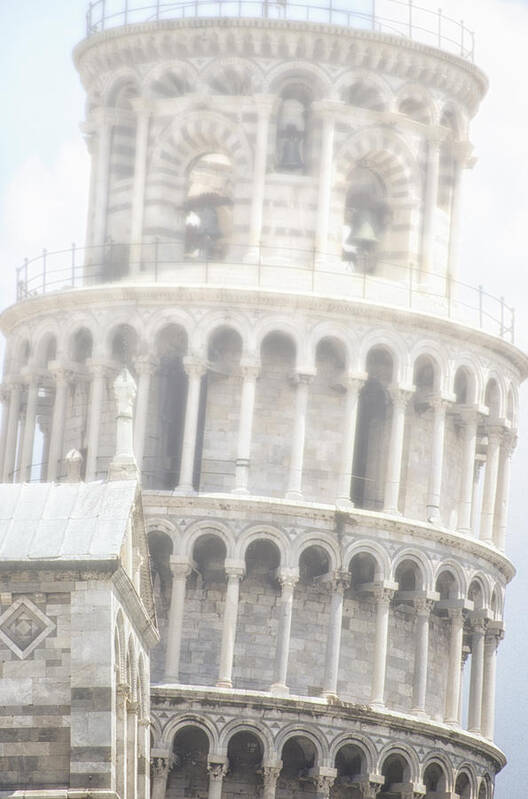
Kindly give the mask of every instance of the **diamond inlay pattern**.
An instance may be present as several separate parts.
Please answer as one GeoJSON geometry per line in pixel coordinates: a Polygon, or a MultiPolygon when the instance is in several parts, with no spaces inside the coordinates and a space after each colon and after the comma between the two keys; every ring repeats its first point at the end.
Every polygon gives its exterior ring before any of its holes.
{"type": "Polygon", "coordinates": [[[0,639],[21,659],[26,658],[51,632],[55,627],[54,623],[28,598],[24,597],[15,601],[0,617],[0,639]]]}

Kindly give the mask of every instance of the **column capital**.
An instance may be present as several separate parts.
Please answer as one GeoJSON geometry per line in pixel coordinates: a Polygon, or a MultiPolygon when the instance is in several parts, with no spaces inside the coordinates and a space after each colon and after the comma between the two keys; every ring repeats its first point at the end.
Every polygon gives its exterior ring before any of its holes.
{"type": "Polygon", "coordinates": [[[275,788],[277,782],[282,768],[282,760],[277,763],[273,764],[263,764],[259,771],[262,775],[263,781],[265,787],[275,788]]]}
{"type": "Polygon", "coordinates": [[[155,371],[159,365],[158,360],[147,355],[135,358],[133,363],[136,373],[140,376],[144,374],[148,375],[152,375],[155,371]]]}
{"type": "Polygon", "coordinates": [[[473,633],[485,635],[488,625],[488,620],[481,616],[472,617],[471,614],[469,618],[469,623],[472,634],[473,633]]]}
{"type": "Polygon", "coordinates": [[[208,760],[207,769],[211,780],[221,782],[228,773],[228,764],[226,759],[222,758],[221,760],[208,760]]]}
{"type": "Polygon", "coordinates": [[[451,608],[447,609],[447,614],[449,619],[453,622],[463,623],[464,619],[464,610],[460,607],[455,608],[451,608]]]}
{"type": "Polygon", "coordinates": [[[167,775],[173,764],[173,757],[169,752],[163,754],[155,753],[151,753],[151,764],[154,778],[166,778],[167,775]]]}
{"type": "Polygon", "coordinates": [[[384,586],[375,586],[372,591],[372,594],[377,603],[389,605],[393,598],[395,594],[395,589],[388,588],[384,586]]]}
{"type": "Polygon", "coordinates": [[[273,110],[276,101],[276,97],[272,94],[261,93],[257,93],[253,95],[254,103],[257,110],[259,116],[270,116],[273,110]]]}
{"type": "Polygon", "coordinates": [[[328,797],[331,789],[337,776],[337,770],[334,768],[330,768],[320,767],[317,774],[313,774],[312,779],[317,792],[322,794],[323,796],[328,797]]]}
{"type": "Polygon", "coordinates": [[[70,365],[56,361],[53,361],[48,364],[48,368],[53,377],[56,385],[72,383],[75,378],[75,372],[70,365]]]}
{"type": "Polygon", "coordinates": [[[449,407],[451,407],[453,403],[453,397],[448,397],[444,395],[440,394],[435,394],[430,397],[429,402],[430,407],[436,412],[445,413],[449,407]]]}
{"type": "Polygon", "coordinates": [[[14,385],[10,383],[2,383],[0,386],[0,402],[5,403],[9,402],[14,385]]]}
{"type": "Polygon", "coordinates": [[[435,604],[435,600],[424,597],[419,597],[413,601],[417,616],[423,616],[428,617],[430,614],[435,604]]]}
{"type": "Polygon", "coordinates": [[[415,391],[408,387],[390,386],[388,392],[392,402],[393,407],[403,410],[405,410],[408,403],[415,391]]]}
{"type": "Polygon", "coordinates": [[[105,378],[115,376],[117,369],[115,362],[101,359],[87,359],[86,365],[92,378],[96,377],[105,378]]]}
{"type": "Polygon", "coordinates": [[[116,691],[118,696],[126,701],[128,701],[130,694],[130,688],[128,684],[122,682],[117,684],[116,691]]]}
{"type": "Polygon", "coordinates": [[[516,448],[518,441],[518,435],[517,430],[508,429],[504,429],[502,439],[502,446],[506,451],[508,457],[511,457],[516,448]]]}
{"type": "Polygon", "coordinates": [[[226,559],[224,565],[225,572],[227,577],[230,578],[243,579],[246,570],[245,561],[241,561],[233,559],[226,559]]]}
{"type": "Polygon", "coordinates": [[[499,421],[489,421],[484,425],[485,434],[488,439],[488,444],[493,443],[498,444],[502,439],[504,435],[507,430],[499,421]]]}
{"type": "Polygon", "coordinates": [[[343,101],[326,99],[324,100],[318,100],[311,103],[311,111],[320,118],[324,119],[333,120],[335,121],[337,114],[343,110],[346,105],[343,101]]]}
{"type": "Polygon", "coordinates": [[[485,640],[486,645],[492,648],[497,649],[499,642],[503,640],[505,632],[502,622],[489,621],[486,631],[485,640]]]}
{"type": "Polygon", "coordinates": [[[316,373],[314,370],[304,368],[304,369],[295,370],[292,374],[291,377],[292,382],[297,385],[302,384],[308,385],[312,383],[315,377],[316,373]]]}
{"type": "Polygon", "coordinates": [[[170,556],[169,567],[173,577],[186,577],[190,575],[194,567],[193,561],[180,556],[170,556]]]}
{"type": "Polygon", "coordinates": [[[206,372],[207,368],[206,364],[201,360],[192,356],[185,356],[183,359],[183,363],[184,369],[188,377],[192,377],[199,378],[203,376],[206,372]]]}
{"type": "Polygon", "coordinates": [[[363,372],[358,373],[356,372],[347,372],[344,377],[342,382],[345,388],[350,391],[355,391],[359,392],[367,380],[368,378],[368,374],[363,372]]]}
{"type": "Polygon", "coordinates": [[[453,407],[453,410],[461,423],[465,426],[478,426],[481,409],[476,405],[456,405],[456,402],[453,407]]]}
{"type": "Polygon", "coordinates": [[[476,163],[476,159],[472,155],[474,149],[473,144],[469,141],[459,141],[452,144],[452,154],[460,168],[467,168],[471,169],[476,163]]]}
{"type": "Polygon", "coordinates": [[[247,359],[241,359],[239,366],[239,373],[241,377],[244,381],[254,381],[260,376],[261,366],[260,362],[247,359]]]}
{"type": "Polygon", "coordinates": [[[330,575],[329,583],[333,591],[337,591],[342,593],[345,589],[349,587],[351,582],[351,576],[349,572],[341,570],[337,570],[330,575]]]}
{"type": "Polygon", "coordinates": [[[281,586],[285,586],[289,587],[294,588],[299,580],[299,571],[296,567],[295,569],[284,568],[277,570],[277,579],[281,586]]]}

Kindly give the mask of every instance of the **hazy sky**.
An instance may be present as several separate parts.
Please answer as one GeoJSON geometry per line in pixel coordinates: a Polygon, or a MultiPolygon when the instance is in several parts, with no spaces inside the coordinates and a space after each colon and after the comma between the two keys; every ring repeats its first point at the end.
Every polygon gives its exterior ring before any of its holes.
{"type": "MultiPolygon", "coordinates": [[[[84,95],[71,60],[71,49],[84,34],[85,0],[0,0],[0,29],[2,33],[1,61],[3,116],[0,133],[0,307],[14,301],[14,268],[24,257],[38,254],[43,247],[53,251],[83,240],[88,184],[88,156],[78,127],[84,112],[84,95]]],[[[528,346],[528,320],[525,313],[528,291],[526,248],[528,221],[528,0],[445,0],[443,10],[477,31],[476,63],[488,73],[491,88],[472,127],[472,139],[479,162],[466,178],[463,211],[460,278],[469,283],[482,284],[493,294],[503,295],[517,307],[518,344],[528,346]]],[[[521,437],[514,463],[508,552],[518,569],[518,575],[508,590],[506,616],[507,633],[499,651],[496,742],[507,751],[510,763],[497,781],[496,799],[513,799],[524,796],[528,778],[528,561],[523,515],[524,475],[528,469],[528,424],[523,423],[528,404],[524,399],[521,417],[521,437]]],[[[438,0],[420,0],[420,4],[436,10],[438,0]]]]}

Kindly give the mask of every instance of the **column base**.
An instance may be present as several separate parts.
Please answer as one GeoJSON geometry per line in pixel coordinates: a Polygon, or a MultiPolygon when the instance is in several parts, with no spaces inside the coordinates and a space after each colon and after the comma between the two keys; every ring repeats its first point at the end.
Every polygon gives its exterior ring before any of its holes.
{"type": "Polygon", "coordinates": [[[233,687],[232,682],[233,681],[227,680],[224,681],[220,680],[216,682],[216,687],[223,688],[231,688],[233,687]]]}
{"type": "Polygon", "coordinates": [[[285,495],[285,499],[290,500],[302,501],[303,499],[303,495],[301,491],[293,490],[288,490],[285,495]]]}
{"type": "Polygon", "coordinates": [[[321,695],[323,699],[324,698],[330,703],[334,703],[339,700],[339,698],[337,693],[332,691],[323,691],[321,695]]]}
{"type": "Polygon", "coordinates": [[[383,701],[378,701],[374,700],[369,703],[370,708],[375,711],[382,712],[386,710],[386,707],[383,701]]]}
{"type": "Polygon", "coordinates": [[[197,493],[192,485],[186,485],[182,484],[175,487],[172,493],[176,496],[187,496],[194,495],[197,493]]]}
{"type": "Polygon", "coordinates": [[[440,520],[439,506],[427,505],[426,508],[426,518],[429,523],[438,523],[440,520]]]}
{"type": "Polygon", "coordinates": [[[428,718],[428,715],[423,708],[414,708],[411,710],[411,714],[421,719],[425,719],[428,718]]]}
{"type": "Polygon", "coordinates": [[[397,508],[392,508],[388,507],[390,508],[384,508],[383,511],[384,514],[396,516],[402,516],[402,512],[397,508]]]}
{"type": "Polygon", "coordinates": [[[249,496],[250,494],[249,490],[246,488],[241,487],[237,487],[233,489],[232,488],[231,494],[237,496],[249,496]]]}
{"type": "Polygon", "coordinates": [[[279,683],[275,683],[270,686],[270,691],[271,695],[275,696],[284,697],[289,696],[290,690],[288,686],[284,684],[279,683]]]}
{"type": "Polygon", "coordinates": [[[458,719],[454,720],[449,719],[445,719],[443,724],[445,724],[456,729],[460,729],[461,727],[460,721],[458,719]]]}
{"type": "Polygon", "coordinates": [[[468,728],[467,732],[470,734],[480,736],[478,737],[482,736],[482,732],[481,732],[480,728],[468,728]]]}
{"type": "Polygon", "coordinates": [[[341,511],[349,511],[354,509],[355,507],[354,503],[347,497],[337,497],[335,502],[336,510],[341,511]]]}

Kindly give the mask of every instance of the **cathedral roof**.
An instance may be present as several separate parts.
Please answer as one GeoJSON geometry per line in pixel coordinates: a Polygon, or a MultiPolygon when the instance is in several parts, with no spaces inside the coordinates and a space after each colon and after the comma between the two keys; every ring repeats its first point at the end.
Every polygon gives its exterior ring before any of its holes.
{"type": "Polygon", "coordinates": [[[137,488],[135,480],[122,481],[56,484],[52,483],[0,484],[0,561],[65,560],[103,560],[118,558],[135,503],[137,488]]]}

